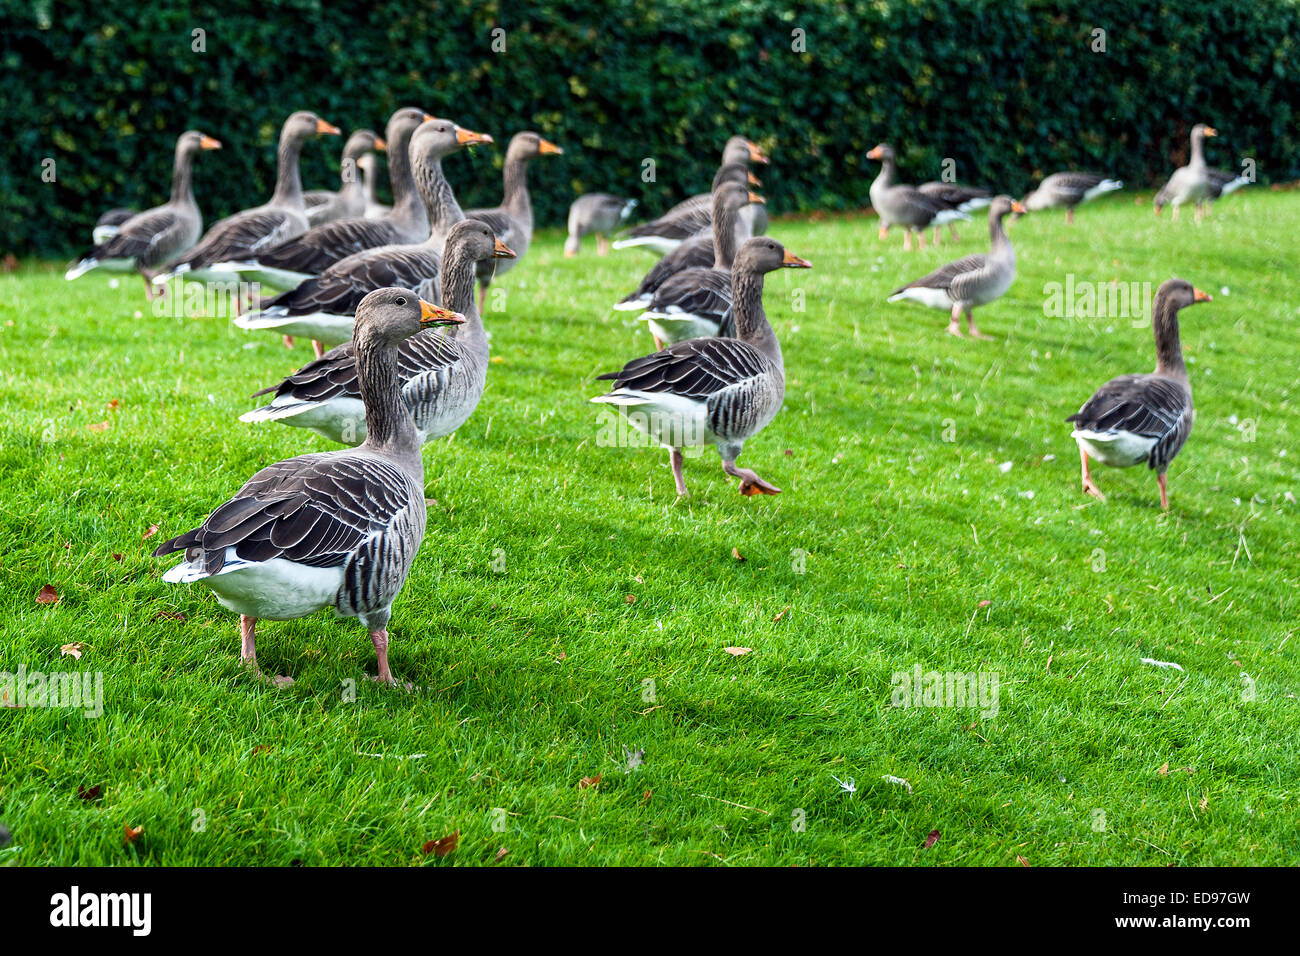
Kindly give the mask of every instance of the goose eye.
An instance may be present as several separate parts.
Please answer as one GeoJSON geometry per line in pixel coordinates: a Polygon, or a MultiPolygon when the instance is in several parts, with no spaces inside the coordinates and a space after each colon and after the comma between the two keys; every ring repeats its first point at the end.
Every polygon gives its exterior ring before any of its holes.
{"type": "Polygon", "coordinates": [[[407,300],[404,296],[400,296],[395,300],[397,305],[401,306],[405,306],[407,304],[407,300]]]}

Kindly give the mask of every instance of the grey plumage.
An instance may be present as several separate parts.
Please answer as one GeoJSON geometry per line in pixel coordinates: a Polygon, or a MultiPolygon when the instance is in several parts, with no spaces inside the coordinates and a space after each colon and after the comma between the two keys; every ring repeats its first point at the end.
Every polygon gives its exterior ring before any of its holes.
{"type": "Polygon", "coordinates": [[[915,187],[897,182],[897,169],[895,153],[891,146],[881,143],[867,153],[867,158],[879,160],[883,166],[869,188],[872,205],[880,219],[880,232],[882,237],[895,225],[903,227],[905,248],[910,249],[913,232],[917,233],[923,248],[925,239],[919,234],[922,229],[971,218],[965,212],[939,195],[927,193],[915,187]]]}
{"type": "Polygon", "coordinates": [[[360,129],[353,132],[345,144],[341,159],[340,175],[341,181],[339,190],[312,190],[304,193],[304,202],[310,226],[314,226],[341,219],[362,217],[366,215],[367,201],[366,187],[359,164],[361,158],[377,148],[384,148],[384,141],[376,136],[372,130],[360,129]]]}

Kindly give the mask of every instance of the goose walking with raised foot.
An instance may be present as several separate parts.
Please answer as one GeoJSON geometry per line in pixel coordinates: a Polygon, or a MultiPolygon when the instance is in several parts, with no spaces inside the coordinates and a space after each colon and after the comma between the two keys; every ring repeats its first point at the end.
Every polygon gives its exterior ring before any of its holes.
{"type": "Polygon", "coordinates": [[[590,401],[614,405],[631,425],[668,450],[678,498],[688,496],[683,474],[684,447],[716,446],[726,473],[740,480],[739,489],[743,495],[777,494],[781,490],[735,462],[747,441],[769,424],[783,405],[785,382],[783,358],[779,342],[764,312],[761,300],[765,274],[780,268],[810,268],[812,264],[788,251],[772,238],[760,237],[748,240],[736,254],[731,273],[735,338],[707,337],[678,342],[658,352],[629,362],[621,371],[600,376],[601,380],[613,380],[611,391],[590,401]]]}
{"type": "MultiPolygon", "coordinates": [[[[357,617],[368,630],[378,659],[378,681],[395,683],[388,661],[388,620],[424,536],[426,519],[423,465],[417,431],[399,388],[398,355],[402,342],[431,326],[459,323],[460,316],[420,300],[412,290],[386,288],[370,293],[358,309],[354,342],[359,390],[366,417],[367,439],[357,448],[298,456],[262,469],[197,528],[166,541],[153,552],[157,557],[182,550],[185,559],[162,575],[167,583],[201,583],[212,590],[220,604],[240,615],[243,662],[256,670],[256,626],[259,619],[289,620],[332,607],[340,616],[357,617]]],[[[292,678],[278,677],[276,684],[292,683],[292,678]]]]}
{"type": "MultiPolygon", "coordinates": [[[[421,444],[451,434],[473,414],[483,393],[489,359],[488,337],[475,304],[474,288],[476,264],[487,259],[512,257],[513,253],[479,220],[463,220],[451,229],[443,254],[442,305],[463,316],[465,323],[447,331],[426,330],[402,342],[398,351],[399,379],[403,397],[412,414],[421,444]]],[[[253,397],[275,393],[270,403],[239,416],[243,422],[278,421],[286,425],[307,428],[332,441],[355,446],[367,437],[353,342],[336,347],[271,388],[260,390],[253,397]]]]}
{"type": "Polygon", "coordinates": [[[924,230],[932,226],[937,227],[959,220],[970,220],[970,215],[936,195],[928,194],[915,187],[897,182],[897,166],[895,152],[890,145],[881,143],[868,152],[865,157],[882,163],[880,172],[869,188],[871,203],[879,218],[879,238],[883,241],[892,227],[898,225],[904,229],[904,250],[912,250],[912,238],[915,233],[921,250],[925,248],[924,230]]]}
{"type": "Polygon", "coordinates": [[[1012,212],[1025,213],[1024,206],[1003,194],[995,198],[989,207],[989,227],[991,242],[989,253],[969,255],[952,262],[898,289],[887,298],[890,303],[911,299],[930,308],[943,310],[949,313],[951,319],[946,331],[955,336],[961,337],[959,319],[964,313],[971,338],[989,339],[978,329],[973,320],[973,309],[997,299],[1009,289],[1015,278],[1015,254],[1004,227],[1004,218],[1012,212]]]}
{"type": "Polygon", "coordinates": [[[1181,348],[1178,311],[1195,303],[1212,301],[1212,296],[1181,279],[1169,279],[1157,291],[1152,308],[1157,364],[1153,373],[1122,375],[1107,382],[1074,414],[1065,419],[1075,426],[1071,434],[1080,449],[1082,490],[1095,498],[1106,500],[1090,475],[1090,457],[1114,467],[1128,467],[1144,462],[1156,472],[1162,510],[1169,507],[1166,471],[1190,435],[1195,415],[1190,384],[1181,348]]]}

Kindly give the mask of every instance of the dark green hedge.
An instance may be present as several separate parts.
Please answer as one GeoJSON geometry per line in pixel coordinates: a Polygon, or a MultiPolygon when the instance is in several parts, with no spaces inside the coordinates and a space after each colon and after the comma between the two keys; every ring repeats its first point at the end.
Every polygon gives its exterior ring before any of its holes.
{"type": "MultiPolygon", "coordinates": [[[[163,198],[175,133],[195,126],[223,140],[226,151],[201,157],[197,174],[198,201],[209,220],[265,199],[273,176],[273,143],[281,118],[295,108],[310,108],[344,128],[381,125],[398,105],[417,105],[504,140],[517,129],[533,128],[566,147],[565,155],[537,163],[532,183],[540,223],[559,224],[575,191],[606,190],[638,196],[651,212],[708,185],[721,143],[738,130],[769,147],[776,161],[764,179],[774,210],[864,207],[874,167],[862,154],[882,138],[896,144],[909,179],[937,178],[942,157],[955,158],[959,179],[1021,193],[1033,177],[1064,167],[1087,167],[1122,177],[1130,186],[1152,186],[1185,154],[1188,124],[1206,120],[1222,132],[1208,155],[1224,168],[1253,156],[1262,181],[1300,177],[1300,8],[1289,0],[1237,3],[1220,0],[934,0],[819,3],[766,0],[582,0],[535,2],[375,0],[357,4],[285,0],[193,6],[173,0],[114,0],[102,3],[0,0],[0,63],[5,101],[0,151],[0,253],[67,255],[82,246],[99,211],[118,204],[144,207],[163,198]],[[657,160],[658,182],[640,181],[642,158],[657,160]],[[42,159],[57,162],[57,184],[41,182],[42,159]],[[1107,53],[1091,52],[1093,28],[1106,29],[1107,53]],[[193,29],[206,30],[206,53],[191,52],[193,29]],[[506,52],[491,51],[494,27],[505,29],[506,52]],[[805,31],[806,52],[792,52],[794,30],[805,31]]],[[[502,149],[451,160],[447,169],[465,206],[496,202],[502,149]]],[[[338,146],[307,149],[303,169],[308,189],[335,183],[338,146]]]]}

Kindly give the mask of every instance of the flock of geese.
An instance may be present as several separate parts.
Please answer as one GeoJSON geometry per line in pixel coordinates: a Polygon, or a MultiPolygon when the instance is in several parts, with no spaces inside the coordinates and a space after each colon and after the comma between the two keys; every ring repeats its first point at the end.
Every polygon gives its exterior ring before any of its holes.
{"type": "MultiPolygon", "coordinates": [[[[187,131],[177,139],[170,200],[140,214],[113,209],[95,225],[95,246],[66,271],[69,280],[95,269],[139,272],[151,299],[170,279],[284,290],[241,305],[238,327],[312,339],[317,359],[257,395],[269,397],[240,420],[303,426],[346,448],[284,460],[261,470],[199,526],[161,544],[154,555],[184,554],[163,576],[168,583],[201,582],[241,618],[242,659],[256,670],[256,621],[299,618],[328,606],[365,624],[377,654],[377,680],[396,683],[388,662],[388,618],[424,535],[426,520],[422,444],[455,431],[478,407],[489,366],[489,339],[481,317],[488,285],[525,256],[534,230],[526,173],[532,160],[563,151],[533,131],[517,133],[505,151],[503,201],[495,208],[463,211],[443,171],[443,159],[494,138],[408,107],[392,115],[381,138],[369,130],[354,131],[344,146],[339,190],[303,192],[299,156],[307,141],[341,131],[309,111],[292,113],[280,131],[275,189],[267,202],[224,218],[204,232],[191,181],[195,157],[222,144],[201,132],[187,131]],[[376,202],[376,152],[386,152],[393,205],[376,202]]],[[[685,498],[684,448],[713,445],[744,495],[777,494],[781,490],[737,462],[745,443],[773,420],[784,401],[785,375],[780,343],[763,310],[764,275],[781,268],[810,268],[812,264],[765,235],[770,223],[753,168],[770,162],[755,144],[738,135],[727,141],[710,192],[691,197],[651,222],[625,228],[637,202],[604,192],[580,196],[570,208],[565,255],[577,255],[584,236],[595,235],[598,249],[644,248],[662,258],[614,308],[638,311],[654,337],[656,351],[602,377],[611,386],[591,402],[611,405],[668,452],[677,494],[685,498]]],[[[1007,217],[1060,207],[1072,223],[1076,206],[1123,184],[1097,175],[1068,171],[1049,176],[1022,201],[949,182],[900,183],[894,150],[883,143],[866,154],[882,166],[869,191],[883,239],[894,225],[902,229],[907,250],[931,228],[937,245],[942,231],[987,206],[990,251],[964,256],[895,290],[888,301],[910,300],[949,313],[951,334],[979,336],[971,311],[1004,295],[1015,278],[1015,252],[1003,225],[1007,217]]],[[[1178,333],[1178,310],[1211,297],[1176,278],[1162,284],[1153,302],[1156,371],[1111,379],[1070,420],[1081,453],[1083,491],[1102,498],[1089,470],[1090,458],[1121,468],[1145,461],[1158,475],[1162,507],[1168,507],[1165,471],[1188,437],[1195,412],[1178,333]]],[[[1156,196],[1156,209],[1193,203],[1198,220],[1210,203],[1246,181],[1206,167],[1202,145],[1216,131],[1199,124],[1191,134],[1191,157],[1156,196]]]]}

